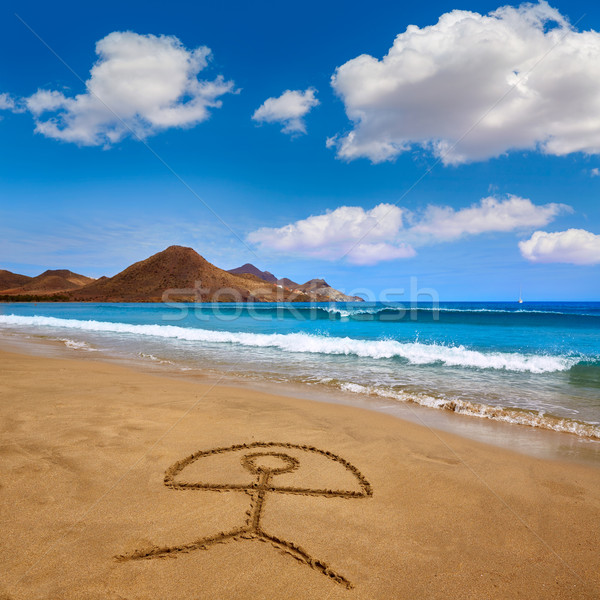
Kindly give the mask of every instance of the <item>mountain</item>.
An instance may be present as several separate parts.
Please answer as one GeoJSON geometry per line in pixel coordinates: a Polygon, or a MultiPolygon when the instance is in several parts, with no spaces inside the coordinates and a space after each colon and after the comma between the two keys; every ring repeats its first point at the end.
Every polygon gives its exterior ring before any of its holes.
{"type": "Polygon", "coordinates": [[[277,279],[273,274],[267,271],[262,271],[250,263],[246,263],[240,267],[235,268],[228,271],[229,273],[253,275],[267,282],[274,283],[295,293],[301,292],[307,294],[312,298],[320,297],[320,301],[339,301],[343,302],[354,301],[363,301],[363,299],[357,296],[349,296],[332,287],[322,279],[312,279],[304,284],[300,285],[288,278],[277,279]]]}
{"type": "Polygon", "coordinates": [[[24,285],[32,279],[31,277],[24,275],[13,273],[9,271],[0,269],[0,291],[6,290],[24,285]]]}
{"type": "Polygon", "coordinates": [[[144,260],[135,263],[113,277],[94,279],[65,270],[48,270],[36,277],[30,277],[0,270],[0,293],[4,296],[18,296],[23,300],[58,300],[108,302],[212,301],[217,302],[227,301],[292,302],[363,301],[358,297],[350,297],[333,288],[322,279],[314,279],[300,286],[288,278],[278,279],[270,272],[260,270],[249,263],[229,271],[222,270],[206,260],[191,248],[179,246],[170,247],[144,260]]]}
{"type": "Polygon", "coordinates": [[[249,274],[257,276],[260,279],[269,283],[277,283],[277,278],[271,273],[267,271],[262,271],[250,263],[247,263],[241,266],[227,271],[229,273],[237,275],[249,274]]]}
{"type": "Polygon", "coordinates": [[[296,289],[298,288],[298,284],[290,279],[288,278],[282,278],[277,280],[278,284],[291,289],[296,289]]]}
{"type": "Polygon", "coordinates": [[[240,267],[227,271],[230,273],[237,274],[252,274],[267,282],[277,284],[291,289],[298,288],[298,284],[288,278],[277,279],[273,274],[268,271],[262,271],[250,263],[246,263],[240,267]]]}
{"type": "Polygon", "coordinates": [[[327,298],[327,301],[341,302],[360,301],[364,301],[363,298],[356,296],[349,296],[332,287],[323,279],[313,279],[297,287],[297,289],[310,295],[319,295],[327,298]]]}
{"type": "MultiPolygon", "coordinates": [[[[92,283],[94,279],[64,269],[62,270],[48,270],[41,274],[33,278],[20,275],[16,275],[16,277],[25,278],[20,285],[15,285],[1,290],[3,294],[14,295],[24,294],[33,295],[46,295],[69,291],[77,289],[92,283]]],[[[16,274],[11,274],[14,278],[16,274]]],[[[1,273],[9,273],[5,271],[1,273]]]]}
{"type": "Polygon", "coordinates": [[[299,289],[312,289],[327,288],[332,287],[323,279],[312,279],[299,286],[299,289]]]}
{"type": "MultiPolygon", "coordinates": [[[[292,299],[289,292],[263,280],[255,274],[234,274],[223,270],[210,263],[191,248],[172,246],[165,250],[132,265],[113,277],[96,281],[70,294],[71,300],[88,301],[109,301],[136,302],[169,300],[174,301],[271,301],[292,299]]],[[[311,301],[310,295],[301,294],[302,301],[311,301]]]]}

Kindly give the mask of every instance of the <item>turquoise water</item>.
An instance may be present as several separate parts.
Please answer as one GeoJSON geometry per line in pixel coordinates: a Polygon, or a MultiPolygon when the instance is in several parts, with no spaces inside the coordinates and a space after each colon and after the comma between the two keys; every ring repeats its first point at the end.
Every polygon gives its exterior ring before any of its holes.
{"type": "Polygon", "coordinates": [[[100,351],[167,364],[179,369],[211,369],[261,379],[315,384],[399,402],[408,402],[496,420],[570,432],[600,440],[600,303],[465,303],[442,303],[437,307],[420,303],[414,308],[400,304],[353,303],[317,304],[166,304],[18,303],[0,305],[0,331],[51,338],[82,351],[100,351]]]}

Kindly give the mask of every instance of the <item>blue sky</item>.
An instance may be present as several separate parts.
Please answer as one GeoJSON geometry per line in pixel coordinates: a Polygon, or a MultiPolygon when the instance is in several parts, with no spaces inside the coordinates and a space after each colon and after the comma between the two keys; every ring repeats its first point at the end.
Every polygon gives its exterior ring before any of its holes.
{"type": "MultiPolygon", "coordinates": [[[[377,294],[387,288],[407,288],[413,276],[421,288],[435,288],[442,300],[512,300],[522,284],[526,300],[597,300],[600,292],[600,231],[598,131],[600,86],[600,54],[572,78],[580,31],[590,32],[593,54],[600,25],[600,7],[584,2],[551,2],[551,6],[574,26],[530,23],[538,13],[521,12],[484,17],[504,4],[487,2],[369,3],[307,1],[300,5],[280,3],[105,2],[101,6],[78,3],[4,2],[0,22],[0,94],[7,94],[0,124],[0,267],[34,276],[46,268],[67,268],[92,276],[109,275],[172,244],[190,245],[211,262],[228,269],[246,262],[301,282],[317,276],[346,291],[365,286],[377,294]],[[206,102],[221,102],[195,121],[177,112],[174,126],[156,125],[165,113],[149,124],[135,115],[130,122],[144,143],[126,131],[114,142],[83,141],[63,123],[76,110],[87,130],[105,136],[81,102],[73,109],[72,98],[85,92],[84,83],[95,63],[122,58],[126,43],[149,40],[150,53],[161,38],[147,36],[176,36],[186,54],[206,45],[212,58],[189,79],[214,82],[220,74],[224,91],[206,102]],[[514,53],[490,51],[490,69],[470,62],[481,54],[454,22],[416,42],[405,37],[401,65],[380,62],[409,24],[424,29],[455,9],[477,13],[466,32],[496,34],[516,40],[514,53]],[[268,98],[279,99],[286,90],[296,91],[301,112],[307,89],[319,101],[295,122],[280,116],[294,107],[282,100],[262,110],[263,119],[251,117],[268,98]],[[412,87],[380,92],[382,81],[426,73],[419,102],[410,102],[412,87]],[[38,90],[55,91],[65,100],[60,108],[36,113],[34,102],[48,110],[48,97],[34,96],[38,90]],[[455,142],[466,123],[475,129],[450,152],[438,148],[436,140],[455,142]],[[483,107],[500,123],[492,132],[476,123],[483,107]],[[513,71],[517,108],[500,98],[513,71]],[[96,54],[96,43],[117,31],[142,37],[108,37],[104,59],[96,54]],[[59,134],[35,132],[36,123],[50,123],[59,120],[59,134]],[[442,39],[457,60],[449,67],[439,49],[442,39]],[[364,68],[353,60],[362,55],[374,57],[364,68]],[[477,68],[493,73],[483,82],[477,68]],[[447,73],[456,78],[448,93],[447,73]],[[335,88],[330,79],[341,65],[335,88]],[[340,207],[360,207],[359,211],[339,211],[340,207]],[[325,238],[316,230],[325,224],[325,238]],[[15,12],[42,41],[15,16],[15,12]]],[[[107,90],[117,76],[108,66],[94,77],[99,90],[107,90]]],[[[176,106],[195,98],[188,89],[176,106]]]]}

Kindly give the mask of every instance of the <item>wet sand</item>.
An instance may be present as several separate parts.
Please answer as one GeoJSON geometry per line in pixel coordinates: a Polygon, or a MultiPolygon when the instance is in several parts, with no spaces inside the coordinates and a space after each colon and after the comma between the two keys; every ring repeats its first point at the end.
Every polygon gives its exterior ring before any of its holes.
{"type": "Polygon", "coordinates": [[[149,374],[111,364],[0,352],[0,522],[0,599],[48,599],[349,598],[598,598],[600,589],[600,469],[577,464],[536,459],[374,412],[234,387],[216,386],[149,374]]]}

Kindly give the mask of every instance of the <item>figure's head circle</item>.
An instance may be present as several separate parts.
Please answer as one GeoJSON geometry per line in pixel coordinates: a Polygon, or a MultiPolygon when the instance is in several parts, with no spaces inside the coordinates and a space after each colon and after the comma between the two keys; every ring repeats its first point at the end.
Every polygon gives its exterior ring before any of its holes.
{"type": "Polygon", "coordinates": [[[299,461],[295,458],[285,453],[273,452],[256,452],[243,455],[241,459],[242,466],[251,472],[256,474],[263,473],[268,473],[272,475],[290,472],[296,469],[299,465],[299,461]],[[273,466],[274,463],[280,462],[281,466],[273,466]],[[271,460],[268,459],[270,456],[271,460]]]}

